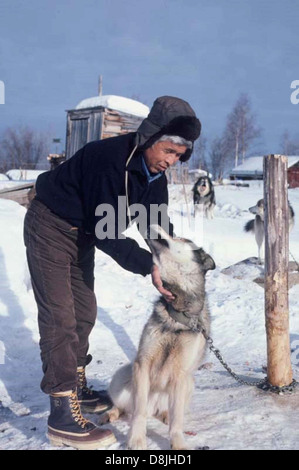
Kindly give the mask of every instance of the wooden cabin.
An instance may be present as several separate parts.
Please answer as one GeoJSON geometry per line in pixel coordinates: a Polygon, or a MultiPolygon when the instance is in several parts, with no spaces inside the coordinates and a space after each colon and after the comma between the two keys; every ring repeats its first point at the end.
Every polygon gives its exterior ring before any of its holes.
{"type": "Polygon", "coordinates": [[[73,109],[67,111],[66,150],[66,159],[70,158],[76,151],[83,147],[86,143],[136,131],[143,119],[147,117],[149,110],[147,106],[135,100],[113,95],[103,95],[83,100],[73,109]]]}
{"type": "Polygon", "coordinates": [[[288,168],[288,178],[289,188],[299,188],[299,159],[298,157],[298,161],[294,164],[288,168]]]}
{"type": "MultiPolygon", "coordinates": [[[[232,180],[236,179],[241,180],[263,180],[263,159],[262,155],[257,157],[251,157],[246,159],[244,163],[233,169],[230,175],[230,179],[232,180]]],[[[288,156],[288,178],[289,188],[295,188],[299,187],[299,156],[288,156]]]]}

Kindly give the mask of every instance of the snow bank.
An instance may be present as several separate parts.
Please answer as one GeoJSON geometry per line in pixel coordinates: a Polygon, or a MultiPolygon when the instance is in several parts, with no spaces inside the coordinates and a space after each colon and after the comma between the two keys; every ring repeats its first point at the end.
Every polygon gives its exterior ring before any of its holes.
{"type": "Polygon", "coordinates": [[[12,180],[32,181],[36,180],[38,176],[46,171],[47,170],[38,170],[18,169],[13,169],[8,171],[7,171],[6,175],[12,180]]]}
{"type": "Polygon", "coordinates": [[[0,235],[0,252],[2,267],[0,274],[1,285],[5,284],[11,289],[18,291],[22,290],[28,282],[28,272],[26,264],[25,249],[23,241],[23,220],[26,213],[26,209],[13,201],[0,199],[1,228],[0,235]]]}

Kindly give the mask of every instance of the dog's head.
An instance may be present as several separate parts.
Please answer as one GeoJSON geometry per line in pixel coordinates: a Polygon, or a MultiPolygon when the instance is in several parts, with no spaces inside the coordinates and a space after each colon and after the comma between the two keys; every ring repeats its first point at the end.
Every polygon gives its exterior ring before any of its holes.
{"type": "MultiPolygon", "coordinates": [[[[260,216],[261,220],[264,221],[264,211],[265,213],[264,199],[260,199],[255,206],[249,208],[249,211],[254,214],[260,216]]],[[[295,217],[294,211],[289,201],[288,200],[289,217],[290,229],[293,227],[294,223],[294,215],[295,217]]]]}
{"type": "Polygon", "coordinates": [[[181,238],[174,238],[169,235],[159,226],[155,225],[150,227],[150,238],[147,240],[153,255],[153,261],[159,268],[163,284],[172,292],[176,295],[178,291],[183,292],[201,292],[204,285],[204,279],[207,271],[215,269],[215,263],[211,256],[206,253],[203,249],[196,246],[192,241],[181,238]]]}
{"type": "Polygon", "coordinates": [[[264,199],[260,199],[257,203],[256,206],[250,207],[249,210],[252,214],[259,215],[263,221],[264,219],[264,199]]]}
{"type": "Polygon", "coordinates": [[[211,191],[212,184],[210,178],[206,176],[207,177],[200,177],[196,183],[195,186],[195,191],[197,192],[203,197],[209,194],[211,191]]]}

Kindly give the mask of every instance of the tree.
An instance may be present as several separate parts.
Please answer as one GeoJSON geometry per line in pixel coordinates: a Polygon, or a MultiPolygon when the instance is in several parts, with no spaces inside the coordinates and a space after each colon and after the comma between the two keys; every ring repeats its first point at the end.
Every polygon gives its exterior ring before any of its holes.
{"type": "Polygon", "coordinates": [[[287,130],[283,133],[283,134],[281,138],[281,153],[288,156],[293,155],[298,155],[299,153],[299,141],[293,140],[291,139],[287,130]]]}
{"type": "Polygon", "coordinates": [[[242,156],[242,161],[244,162],[247,152],[250,146],[261,134],[261,129],[256,124],[256,118],[251,109],[251,104],[247,94],[241,94],[236,103],[232,111],[228,116],[223,139],[226,141],[226,146],[230,148],[231,155],[234,155],[234,165],[238,166],[240,154],[242,156]]]}
{"type": "Polygon", "coordinates": [[[213,179],[218,180],[222,180],[224,176],[227,166],[230,154],[230,148],[225,138],[221,137],[217,137],[211,142],[210,155],[210,160],[211,170],[213,177],[213,179]]]}
{"type": "Polygon", "coordinates": [[[207,139],[205,136],[201,136],[195,143],[193,152],[192,157],[190,160],[190,169],[201,169],[203,170],[208,171],[208,167],[206,159],[206,155],[207,139]]]}
{"type": "Polygon", "coordinates": [[[50,140],[48,135],[39,133],[28,127],[20,127],[18,128],[7,128],[4,133],[0,144],[1,152],[1,166],[8,168],[29,168],[33,169],[37,167],[39,163],[46,165],[46,158],[49,153],[50,147],[50,140]]]}

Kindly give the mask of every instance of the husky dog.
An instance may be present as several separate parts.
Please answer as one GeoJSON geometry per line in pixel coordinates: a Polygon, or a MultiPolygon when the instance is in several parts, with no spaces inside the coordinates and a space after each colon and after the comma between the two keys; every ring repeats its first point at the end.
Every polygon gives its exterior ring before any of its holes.
{"type": "MultiPolygon", "coordinates": [[[[256,215],[255,218],[247,222],[244,228],[245,232],[251,232],[255,234],[255,238],[258,246],[258,261],[261,265],[261,249],[263,244],[264,238],[264,199],[260,199],[255,206],[249,208],[250,212],[256,215]]],[[[295,214],[292,207],[289,202],[289,230],[293,230],[292,229],[294,225],[294,220],[295,214]]]]}
{"type": "Polygon", "coordinates": [[[216,203],[215,194],[213,184],[211,180],[208,176],[204,176],[199,178],[193,187],[192,191],[193,191],[194,215],[195,216],[197,211],[203,211],[205,216],[208,218],[213,218],[215,214],[213,214],[216,203]]]}
{"type": "Polygon", "coordinates": [[[147,240],[153,255],[153,261],[159,267],[164,286],[174,294],[175,300],[169,305],[162,296],[154,306],[152,314],[144,328],[135,361],[119,369],[113,377],[109,389],[109,393],[115,406],[108,414],[110,421],[116,420],[121,413],[128,413],[132,415],[132,420],[128,438],[128,448],[136,450],[146,449],[146,416],[154,416],[169,425],[171,448],[177,450],[186,448],[183,432],[183,421],[185,408],[190,400],[194,388],[192,373],[197,370],[205,354],[206,344],[201,328],[209,335],[210,327],[209,312],[205,292],[205,275],[207,271],[216,268],[213,259],[201,249],[188,240],[170,237],[160,226],[151,226],[153,239],[147,240]]]}

